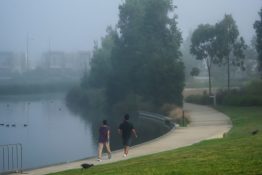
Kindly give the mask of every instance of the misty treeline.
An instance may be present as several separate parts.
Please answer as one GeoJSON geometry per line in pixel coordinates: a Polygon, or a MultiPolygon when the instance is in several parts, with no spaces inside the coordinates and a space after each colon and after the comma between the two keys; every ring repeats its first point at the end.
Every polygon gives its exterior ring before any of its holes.
{"type": "Polygon", "coordinates": [[[183,59],[185,61],[187,82],[193,81],[192,76],[197,76],[202,73],[202,77],[207,74],[208,78],[209,94],[212,94],[212,86],[213,82],[218,88],[227,85],[228,92],[230,90],[232,77],[234,77],[232,85],[237,86],[241,85],[241,83],[246,82],[253,78],[258,77],[258,70],[262,76],[261,67],[261,38],[262,34],[261,29],[261,10],[259,13],[260,17],[260,21],[255,21],[254,26],[257,35],[252,38],[250,45],[247,45],[242,37],[240,36],[238,28],[235,21],[231,15],[225,15],[222,20],[213,25],[209,24],[200,24],[189,36],[185,41],[182,47],[183,59]],[[236,80],[240,81],[237,84],[236,80]],[[196,60],[202,60],[200,62],[196,60]],[[226,81],[226,83],[220,83],[226,81]]]}
{"type": "Polygon", "coordinates": [[[181,32],[177,27],[175,11],[172,0],[126,0],[123,4],[119,6],[119,20],[116,28],[108,27],[106,36],[101,40],[101,44],[95,43],[92,59],[90,64],[91,70],[85,73],[82,79],[80,87],[76,87],[68,94],[67,98],[70,103],[85,107],[93,107],[103,109],[109,109],[114,112],[126,112],[132,110],[137,110],[164,111],[168,106],[173,105],[182,106],[183,102],[182,92],[185,85],[185,76],[187,81],[200,74],[209,77],[209,94],[212,94],[212,83],[218,85],[222,80],[226,80],[228,90],[230,89],[232,76],[237,77],[240,81],[249,79],[257,74],[256,68],[258,64],[257,58],[261,59],[257,53],[261,53],[260,48],[259,41],[261,41],[261,21],[256,21],[254,25],[257,35],[248,46],[240,35],[235,21],[231,15],[226,15],[214,25],[208,24],[200,24],[189,36],[184,42],[181,48],[182,40],[181,32]]]}
{"type": "Polygon", "coordinates": [[[74,101],[85,106],[106,104],[107,108],[113,111],[127,112],[133,110],[144,109],[153,111],[158,110],[166,104],[175,104],[181,106],[183,98],[182,93],[184,86],[184,66],[179,49],[182,41],[181,33],[177,27],[176,15],[174,13],[175,8],[172,4],[172,0],[126,0],[123,4],[119,6],[119,20],[116,28],[107,28],[107,35],[102,39],[100,48],[96,43],[91,62],[91,70],[84,75],[80,88],[76,88],[69,93],[68,97],[69,101],[74,101]]]}

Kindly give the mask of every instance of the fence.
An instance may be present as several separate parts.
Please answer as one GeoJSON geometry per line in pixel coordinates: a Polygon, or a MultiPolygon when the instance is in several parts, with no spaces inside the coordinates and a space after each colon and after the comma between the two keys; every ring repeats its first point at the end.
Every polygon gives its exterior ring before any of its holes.
{"type": "Polygon", "coordinates": [[[23,152],[22,144],[9,144],[7,145],[0,145],[0,174],[4,173],[13,172],[18,172],[22,173],[22,171],[23,163],[22,165],[23,160],[23,156],[22,152],[23,152]]]}
{"type": "Polygon", "coordinates": [[[154,113],[143,111],[138,111],[139,116],[142,117],[149,119],[156,120],[164,123],[164,127],[165,126],[169,128],[173,128],[175,125],[169,117],[162,115],[154,113]]]}

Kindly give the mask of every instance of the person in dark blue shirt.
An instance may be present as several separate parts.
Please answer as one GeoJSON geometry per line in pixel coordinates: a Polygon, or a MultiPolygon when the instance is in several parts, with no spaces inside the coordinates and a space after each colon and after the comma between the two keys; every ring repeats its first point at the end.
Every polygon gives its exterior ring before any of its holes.
{"type": "Polygon", "coordinates": [[[124,117],[124,121],[120,124],[118,130],[122,138],[124,149],[124,153],[123,157],[126,157],[128,155],[128,151],[131,144],[131,137],[133,133],[136,138],[137,138],[137,134],[135,129],[132,123],[129,122],[129,116],[127,113],[124,117]]]}

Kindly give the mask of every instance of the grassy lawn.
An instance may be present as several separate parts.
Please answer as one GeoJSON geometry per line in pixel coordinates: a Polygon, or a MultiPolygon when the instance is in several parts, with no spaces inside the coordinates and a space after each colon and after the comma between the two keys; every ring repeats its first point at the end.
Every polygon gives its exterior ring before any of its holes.
{"type": "MultiPolygon", "coordinates": [[[[95,166],[87,170],[84,170],[82,174],[89,175],[97,174],[98,175],[185,175],[189,174],[196,175],[222,175],[226,174],[231,175],[237,175],[242,174],[247,175],[262,175],[262,107],[218,107],[218,109],[231,117],[234,128],[222,139],[216,139],[202,142],[191,146],[170,151],[128,160],[110,164],[95,166]],[[251,135],[251,132],[256,129],[260,129],[257,135],[251,135]]],[[[81,174],[81,169],[67,171],[53,174],[55,175],[74,175],[81,174]]]]}

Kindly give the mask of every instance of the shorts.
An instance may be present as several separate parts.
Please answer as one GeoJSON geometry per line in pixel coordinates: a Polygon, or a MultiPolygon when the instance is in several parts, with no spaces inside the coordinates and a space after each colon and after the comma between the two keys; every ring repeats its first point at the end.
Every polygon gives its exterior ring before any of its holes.
{"type": "Polygon", "coordinates": [[[125,146],[130,146],[131,144],[131,138],[122,138],[123,144],[125,146]]]}

